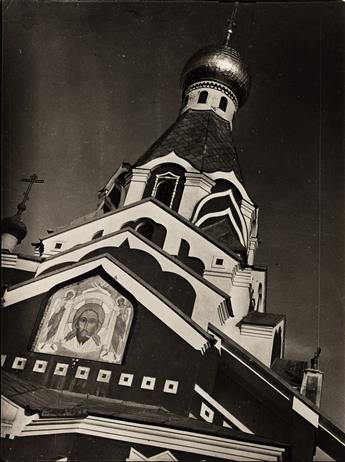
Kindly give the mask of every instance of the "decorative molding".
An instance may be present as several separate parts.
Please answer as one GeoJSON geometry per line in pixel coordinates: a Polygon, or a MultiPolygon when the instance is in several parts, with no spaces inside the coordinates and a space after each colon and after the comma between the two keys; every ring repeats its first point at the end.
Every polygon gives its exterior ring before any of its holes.
{"type": "Polygon", "coordinates": [[[1,264],[2,268],[16,268],[18,259],[18,255],[10,253],[3,253],[2,251],[1,256],[1,264]]]}
{"type": "Polygon", "coordinates": [[[86,380],[87,380],[90,372],[90,368],[88,367],[86,367],[78,366],[77,370],[75,374],[75,378],[86,380]]]}
{"type": "Polygon", "coordinates": [[[217,90],[223,93],[230,98],[234,105],[237,112],[238,108],[238,102],[236,97],[234,93],[227,87],[226,86],[214,81],[208,80],[204,80],[206,81],[200,81],[191,85],[186,89],[185,93],[186,97],[188,95],[193,91],[197,89],[205,88],[209,88],[215,90],[217,90]]]}
{"type": "Polygon", "coordinates": [[[41,261],[26,259],[28,258],[23,258],[17,254],[1,252],[1,268],[14,268],[17,270],[25,271],[35,273],[41,261]]]}
{"type": "Polygon", "coordinates": [[[241,335],[250,336],[259,338],[272,339],[274,328],[274,326],[266,326],[247,324],[246,325],[245,321],[241,324],[240,329],[240,331],[241,335]]]}
{"type": "Polygon", "coordinates": [[[243,461],[253,460],[269,462],[282,460],[285,451],[284,447],[257,443],[253,441],[245,441],[233,438],[231,436],[221,437],[205,434],[201,432],[181,430],[164,426],[145,424],[101,417],[89,416],[81,419],[38,418],[27,425],[18,436],[25,437],[43,435],[75,433],[113,440],[130,442],[132,444],[143,444],[150,446],[185,452],[234,461],[243,461]]]}
{"type": "Polygon", "coordinates": [[[179,180],[180,180],[180,176],[174,174],[169,171],[162,174],[157,174],[155,178],[155,181],[152,193],[152,197],[156,197],[157,190],[160,182],[162,180],[171,180],[175,181],[174,188],[169,206],[171,208],[173,204],[176,194],[176,192],[179,180]]]}
{"type": "Polygon", "coordinates": [[[98,373],[97,379],[95,379],[99,382],[109,383],[112,373],[112,372],[108,370],[100,369],[98,373]]]}
{"type": "Polygon", "coordinates": [[[155,386],[156,378],[152,377],[144,376],[142,380],[141,387],[142,389],[149,390],[154,390],[155,386]]]}
{"type": "Polygon", "coordinates": [[[65,376],[66,376],[69,365],[65,363],[59,363],[59,361],[56,365],[54,372],[54,375],[65,376]]]}
{"type": "Polygon", "coordinates": [[[33,370],[35,372],[41,373],[45,373],[48,363],[48,361],[40,360],[36,360],[34,365],[33,370]]]}
{"type": "Polygon", "coordinates": [[[227,180],[233,183],[239,191],[242,196],[242,200],[244,199],[247,203],[251,204],[254,208],[254,204],[248,195],[243,185],[236,176],[236,175],[233,171],[229,172],[217,171],[218,172],[206,173],[205,173],[208,177],[215,181],[221,179],[227,180]]]}
{"type": "Polygon", "coordinates": [[[39,417],[38,413],[28,416],[23,408],[12,401],[5,396],[1,395],[1,437],[4,438],[9,437],[11,440],[15,437],[20,435],[25,426],[29,424],[33,419],[38,419],[39,417]]]}
{"type": "Polygon", "coordinates": [[[231,277],[232,281],[232,285],[236,287],[240,287],[249,288],[251,283],[252,277],[252,272],[251,268],[241,268],[240,265],[236,265],[233,270],[232,273],[231,277]]]}
{"type": "Polygon", "coordinates": [[[134,461],[143,462],[149,461],[156,462],[178,462],[178,461],[170,451],[164,451],[157,454],[148,458],[146,457],[138,451],[133,448],[131,448],[129,456],[126,460],[126,462],[136,462],[134,461]]]}
{"type": "Polygon", "coordinates": [[[188,172],[196,172],[201,173],[196,169],[187,161],[181,157],[177,155],[174,151],[171,151],[170,153],[164,156],[157,158],[153,159],[145,164],[141,165],[140,168],[144,168],[150,170],[159,165],[166,163],[173,163],[177,164],[181,166],[188,172]]]}
{"type": "Polygon", "coordinates": [[[201,417],[206,421],[210,423],[212,423],[214,418],[214,411],[204,403],[202,402],[200,410],[200,417],[201,417]]]}
{"type": "Polygon", "coordinates": [[[178,381],[170,380],[166,380],[164,386],[163,392],[171,394],[176,394],[178,389],[179,382],[178,381]]]}
{"type": "Polygon", "coordinates": [[[130,387],[132,386],[132,384],[134,376],[133,374],[125,373],[121,373],[118,383],[120,385],[130,387]]]}
{"type": "Polygon", "coordinates": [[[15,369],[20,370],[24,370],[27,360],[27,358],[19,357],[15,357],[14,362],[13,360],[12,368],[15,369]]]}

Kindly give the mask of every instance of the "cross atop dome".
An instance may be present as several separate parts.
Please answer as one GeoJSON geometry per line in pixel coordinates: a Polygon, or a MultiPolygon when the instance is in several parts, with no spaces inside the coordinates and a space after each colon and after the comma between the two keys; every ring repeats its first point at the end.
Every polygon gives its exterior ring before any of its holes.
{"type": "Polygon", "coordinates": [[[13,216],[4,218],[1,223],[2,232],[1,233],[1,249],[7,250],[11,252],[15,249],[16,245],[20,243],[27,235],[27,228],[25,224],[21,218],[23,213],[26,209],[26,203],[29,199],[29,195],[33,184],[38,183],[44,183],[44,180],[39,179],[37,174],[33,174],[29,178],[25,178],[20,181],[29,183],[27,188],[24,192],[22,201],[17,205],[17,213],[13,216]]]}
{"type": "Polygon", "coordinates": [[[224,44],[225,46],[229,46],[232,34],[233,34],[233,29],[236,25],[235,21],[237,13],[239,2],[235,2],[234,8],[233,9],[232,14],[229,20],[228,19],[226,35],[224,44]]]}

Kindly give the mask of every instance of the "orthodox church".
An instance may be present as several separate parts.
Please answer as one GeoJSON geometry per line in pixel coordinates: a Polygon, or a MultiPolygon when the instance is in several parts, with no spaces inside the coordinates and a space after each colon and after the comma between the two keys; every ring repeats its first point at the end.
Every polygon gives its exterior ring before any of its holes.
{"type": "Polygon", "coordinates": [[[232,121],[250,93],[250,75],[239,53],[230,46],[231,22],[224,43],[200,49],[186,63],[181,74],[182,104],[176,121],[133,165],[123,162],[100,191],[96,210],[64,227],[50,231],[36,243],[36,256],[23,256],[15,250],[27,232],[22,216],[29,190],[38,179],[33,176],[16,215],[2,221],[3,304],[2,309],[2,459],[8,461],[48,460],[53,461],[312,461],[317,447],[336,460],[345,460],[345,435],[318,409],[323,381],[316,354],[311,362],[284,359],[285,316],[266,312],[266,268],[254,265],[258,243],[259,208],[246,191],[232,135],[232,121]]]}

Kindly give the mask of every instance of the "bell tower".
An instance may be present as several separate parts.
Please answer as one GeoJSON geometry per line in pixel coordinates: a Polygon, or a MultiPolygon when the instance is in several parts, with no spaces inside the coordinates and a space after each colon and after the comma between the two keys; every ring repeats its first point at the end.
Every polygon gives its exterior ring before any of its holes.
{"type": "Polygon", "coordinates": [[[204,47],[191,56],[183,68],[181,75],[182,102],[180,112],[175,122],[138,160],[127,176],[124,205],[152,196],[177,212],[185,218],[238,254],[248,263],[252,265],[257,244],[257,232],[258,210],[245,189],[232,133],[233,118],[248,97],[250,86],[250,76],[246,65],[237,51],[230,46],[230,42],[236,13],[236,7],[228,24],[223,44],[204,47]]]}

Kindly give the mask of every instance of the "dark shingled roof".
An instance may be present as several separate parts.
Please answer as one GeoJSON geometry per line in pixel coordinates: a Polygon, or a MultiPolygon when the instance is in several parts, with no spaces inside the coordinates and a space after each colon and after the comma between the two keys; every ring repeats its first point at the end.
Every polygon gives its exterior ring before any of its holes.
{"type": "Polygon", "coordinates": [[[274,372],[275,372],[292,386],[299,389],[302,383],[303,375],[304,370],[309,366],[307,361],[296,360],[292,360],[277,358],[274,362],[271,367],[274,372]]]}
{"type": "Polygon", "coordinates": [[[246,316],[242,318],[238,325],[245,324],[257,325],[266,326],[271,326],[273,327],[279,323],[286,316],[281,314],[265,313],[254,311],[250,312],[246,315],[246,316]]]}
{"type": "Polygon", "coordinates": [[[241,244],[237,236],[233,231],[231,226],[227,217],[220,217],[210,224],[205,226],[202,225],[200,228],[207,236],[211,236],[223,245],[237,253],[242,253],[246,251],[245,247],[241,244]]]}
{"type": "Polygon", "coordinates": [[[64,390],[53,390],[21,378],[15,374],[2,371],[1,376],[1,384],[2,394],[15,403],[25,408],[27,413],[38,413],[43,417],[53,417],[62,418],[69,417],[82,418],[88,415],[96,415],[110,418],[123,419],[137,422],[163,426],[214,435],[225,438],[234,438],[240,441],[246,441],[258,444],[271,444],[285,447],[286,445],[275,442],[264,437],[245,433],[199,420],[175,414],[162,407],[101,397],[92,395],[75,393],[64,390]]]}
{"type": "Polygon", "coordinates": [[[242,177],[235,147],[233,142],[230,124],[217,115],[212,111],[197,111],[189,109],[179,117],[176,121],[148,150],[144,155],[140,157],[134,166],[139,166],[152,160],[166,155],[173,151],[178,155],[188,161],[197,170],[209,173],[219,171],[229,172],[233,170],[240,181],[242,181],[242,177]]]}

